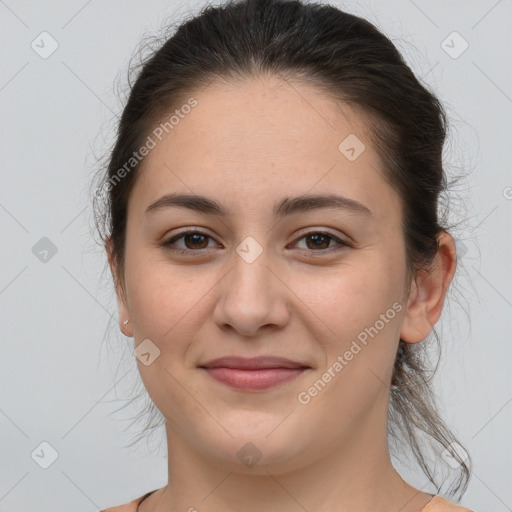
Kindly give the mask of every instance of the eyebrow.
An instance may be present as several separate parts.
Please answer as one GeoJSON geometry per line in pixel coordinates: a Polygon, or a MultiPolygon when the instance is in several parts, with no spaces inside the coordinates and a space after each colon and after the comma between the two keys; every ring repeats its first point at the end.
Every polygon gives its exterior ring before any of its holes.
{"type": "MultiPolygon", "coordinates": [[[[323,195],[304,195],[291,198],[287,197],[274,205],[273,212],[274,216],[279,218],[296,213],[321,209],[338,209],[347,210],[353,213],[366,215],[373,218],[373,215],[369,209],[361,203],[355,200],[335,194],[327,194],[323,195]]],[[[190,194],[171,193],[163,196],[147,207],[145,211],[146,214],[169,208],[186,208],[200,213],[218,215],[224,217],[232,215],[232,212],[220,203],[215,200],[205,196],[190,194]]]]}

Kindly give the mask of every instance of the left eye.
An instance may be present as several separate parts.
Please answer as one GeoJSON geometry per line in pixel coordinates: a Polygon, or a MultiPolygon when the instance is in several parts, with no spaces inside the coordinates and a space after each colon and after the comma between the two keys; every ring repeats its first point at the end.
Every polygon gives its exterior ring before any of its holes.
{"type": "MultiPolygon", "coordinates": [[[[309,247],[305,249],[314,251],[318,250],[333,249],[330,246],[331,241],[335,241],[337,246],[348,246],[348,243],[344,242],[338,238],[328,233],[320,232],[311,232],[302,236],[299,240],[311,240],[312,242],[309,247]]],[[[309,244],[306,241],[306,246],[309,244]]]]}
{"type": "MultiPolygon", "coordinates": [[[[207,248],[208,244],[207,239],[212,239],[211,236],[199,231],[188,231],[177,235],[162,243],[162,246],[179,253],[195,252],[207,248]],[[184,239],[185,247],[177,246],[177,249],[171,247],[180,239],[184,239]]],[[[337,246],[349,246],[349,244],[328,233],[322,232],[309,232],[297,240],[297,242],[304,240],[310,240],[311,244],[306,241],[306,250],[314,252],[323,251],[328,253],[332,249],[331,242],[335,240],[337,246]]]]}

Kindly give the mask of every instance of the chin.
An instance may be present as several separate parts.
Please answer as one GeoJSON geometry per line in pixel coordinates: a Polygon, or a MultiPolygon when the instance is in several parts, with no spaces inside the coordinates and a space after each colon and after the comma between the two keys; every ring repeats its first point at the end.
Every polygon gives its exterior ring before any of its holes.
{"type": "Polygon", "coordinates": [[[267,474],[266,471],[279,473],[289,471],[297,468],[297,458],[311,445],[311,440],[303,439],[299,430],[295,430],[292,425],[287,424],[288,419],[283,422],[283,415],[276,417],[266,415],[263,419],[254,413],[238,414],[236,422],[228,422],[219,417],[217,419],[231,435],[220,427],[209,431],[207,438],[200,435],[197,444],[197,448],[216,460],[216,464],[221,465],[226,470],[250,474],[267,474]]]}

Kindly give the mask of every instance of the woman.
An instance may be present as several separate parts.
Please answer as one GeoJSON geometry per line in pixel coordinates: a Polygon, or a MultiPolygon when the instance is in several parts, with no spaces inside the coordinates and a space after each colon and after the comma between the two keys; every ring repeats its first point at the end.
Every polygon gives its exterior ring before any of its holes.
{"type": "Polygon", "coordinates": [[[369,22],[330,6],[297,1],[245,0],[207,8],[179,28],[144,65],[129,95],[101,191],[106,191],[104,240],[116,287],[122,333],[134,338],[140,374],[151,399],[165,419],[169,468],[168,485],[108,511],[325,511],[422,512],[468,511],[437,494],[426,493],[404,481],[391,463],[388,438],[402,434],[431,482],[440,490],[439,478],[428,466],[419,432],[425,432],[442,447],[437,454],[456,478],[450,493],[465,491],[470,473],[469,458],[438,415],[428,384],[421,350],[440,314],[457,265],[454,240],[437,218],[438,198],[447,185],[441,158],[446,124],[444,110],[434,95],[421,85],[391,42],[369,22]]]}

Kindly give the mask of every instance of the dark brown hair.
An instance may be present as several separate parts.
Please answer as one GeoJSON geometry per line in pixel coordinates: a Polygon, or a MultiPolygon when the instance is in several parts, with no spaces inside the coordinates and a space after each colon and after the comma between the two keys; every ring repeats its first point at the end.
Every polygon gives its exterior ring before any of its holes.
{"type": "MultiPolygon", "coordinates": [[[[196,16],[182,23],[170,37],[142,63],[121,116],[115,143],[109,157],[107,172],[101,173],[101,182],[94,195],[96,222],[104,244],[110,239],[118,270],[115,282],[124,289],[123,270],[128,200],[142,165],[136,161],[119,180],[119,171],[144,143],[158,121],[185,101],[186,97],[219,79],[231,81],[266,75],[313,84],[326,94],[357,109],[365,120],[369,136],[384,163],[384,175],[401,197],[408,277],[417,278],[419,270],[430,270],[438,248],[438,235],[449,228],[438,219],[438,197],[448,187],[441,156],[447,127],[446,115],[440,102],[415,76],[391,41],[370,22],[326,4],[304,3],[299,0],[233,0],[218,6],[208,5],[196,16]]],[[[424,343],[410,344],[400,340],[392,379],[389,412],[389,436],[396,440],[405,437],[423,471],[439,491],[444,482],[439,483],[426,461],[422,438],[425,434],[438,454],[446,448],[459,464],[450,494],[465,492],[470,476],[470,461],[449,446],[457,440],[439,416],[432,391],[424,343]]]]}

